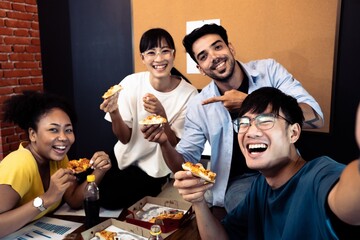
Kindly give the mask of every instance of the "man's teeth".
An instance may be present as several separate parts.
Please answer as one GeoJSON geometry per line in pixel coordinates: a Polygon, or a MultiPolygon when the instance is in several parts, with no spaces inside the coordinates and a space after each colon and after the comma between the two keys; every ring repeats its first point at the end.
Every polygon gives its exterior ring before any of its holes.
{"type": "Polygon", "coordinates": [[[223,67],[223,65],[226,63],[224,62],[220,63],[220,64],[216,66],[216,69],[223,67]]]}
{"type": "Polygon", "coordinates": [[[268,147],[264,144],[250,144],[249,147],[249,149],[261,148],[265,148],[268,147]]]}
{"type": "Polygon", "coordinates": [[[267,145],[265,144],[249,144],[248,146],[249,152],[262,152],[266,150],[267,149],[267,145]]]}

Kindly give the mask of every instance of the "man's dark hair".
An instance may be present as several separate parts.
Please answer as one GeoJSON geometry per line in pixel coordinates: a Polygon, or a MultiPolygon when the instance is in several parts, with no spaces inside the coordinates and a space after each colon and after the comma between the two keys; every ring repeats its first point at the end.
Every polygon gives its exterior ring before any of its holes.
{"type": "Polygon", "coordinates": [[[266,111],[269,105],[271,108],[271,113],[279,114],[280,110],[282,111],[286,119],[290,121],[292,124],[297,123],[302,127],[304,119],[303,113],[296,99],[291,96],[284,93],[280,90],[276,88],[270,87],[263,87],[253,92],[246,97],[241,106],[239,112],[239,117],[243,116],[245,113],[249,112],[255,114],[260,114],[266,111]]]}
{"type": "Polygon", "coordinates": [[[206,24],[201,27],[193,30],[190,34],[186,35],[183,40],[183,46],[185,47],[186,51],[195,62],[197,62],[196,57],[195,59],[194,53],[192,49],[193,43],[200,38],[205,35],[212,34],[216,34],[220,36],[222,38],[226,45],[228,45],[228,38],[226,30],[222,26],[215,24],[206,24]]]}

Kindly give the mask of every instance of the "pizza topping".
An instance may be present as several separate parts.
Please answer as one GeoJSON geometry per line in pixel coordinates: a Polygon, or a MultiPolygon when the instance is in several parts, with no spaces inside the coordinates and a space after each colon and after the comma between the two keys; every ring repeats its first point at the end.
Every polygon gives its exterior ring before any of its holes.
{"type": "Polygon", "coordinates": [[[157,216],[150,219],[149,222],[152,223],[157,223],[158,221],[162,221],[164,219],[170,219],[177,220],[181,219],[184,215],[184,213],[183,211],[175,210],[175,209],[173,210],[165,211],[157,216]]]}
{"type": "Polygon", "coordinates": [[[107,90],[108,91],[104,93],[102,97],[103,98],[105,99],[110,97],[119,91],[123,89],[124,88],[120,85],[118,84],[113,86],[112,86],[107,90]]]}
{"type": "Polygon", "coordinates": [[[143,125],[147,125],[162,124],[167,122],[166,118],[163,117],[159,115],[150,115],[143,119],[144,120],[139,121],[139,124],[143,125]]]}
{"type": "Polygon", "coordinates": [[[105,230],[101,230],[103,231],[97,232],[95,233],[95,237],[96,235],[99,239],[100,237],[100,240],[114,240],[117,235],[117,234],[118,233],[105,230]]]}
{"type": "Polygon", "coordinates": [[[76,172],[74,173],[78,173],[86,171],[90,166],[90,160],[86,158],[81,158],[78,160],[72,160],[68,162],[67,169],[71,169],[72,170],[76,172]]]}
{"type": "Polygon", "coordinates": [[[208,182],[215,183],[216,173],[213,172],[209,170],[205,169],[201,163],[198,163],[194,164],[190,162],[186,162],[182,164],[182,168],[185,170],[190,171],[194,176],[199,177],[207,181],[208,182]]]}

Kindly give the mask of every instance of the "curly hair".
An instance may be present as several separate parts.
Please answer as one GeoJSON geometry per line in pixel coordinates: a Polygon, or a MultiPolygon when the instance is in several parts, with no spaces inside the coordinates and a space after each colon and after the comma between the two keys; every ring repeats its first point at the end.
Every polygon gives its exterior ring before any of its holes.
{"type": "Polygon", "coordinates": [[[4,122],[12,122],[18,125],[22,129],[26,131],[31,128],[37,131],[37,125],[41,117],[49,112],[55,108],[61,109],[63,111],[68,115],[73,125],[76,121],[76,115],[72,105],[68,103],[65,99],[59,96],[53,94],[34,91],[26,91],[21,94],[13,96],[5,101],[3,106],[4,114],[4,122]]]}

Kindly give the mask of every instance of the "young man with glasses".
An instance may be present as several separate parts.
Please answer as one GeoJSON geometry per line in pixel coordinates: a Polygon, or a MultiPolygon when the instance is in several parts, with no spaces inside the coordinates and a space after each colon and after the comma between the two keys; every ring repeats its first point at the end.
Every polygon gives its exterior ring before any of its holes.
{"type": "MultiPolygon", "coordinates": [[[[176,173],[174,185],[185,200],[191,202],[196,215],[197,225],[202,239],[331,239],[360,239],[360,171],[359,167],[360,159],[355,160],[346,166],[337,162],[326,156],[307,161],[300,156],[295,145],[301,134],[304,117],[296,99],[275,88],[269,87],[263,87],[249,94],[243,102],[234,126],[238,132],[238,140],[241,150],[245,157],[247,166],[262,173],[254,181],[243,203],[239,205],[220,222],[211,213],[204,198],[205,191],[212,188],[214,184],[204,184],[204,180],[195,177],[188,171],[180,171],[176,173]]],[[[358,109],[357,130],[360,126],[360,104],[358,109]]],[[[357,139],[360,150],[360,139],[357,139]]]]}
{"type": "Polygon", "coordinates": [[[211,170],[217,173],[217,180],[214,187],[207,196],[207,200],[211,205],[224,206],[228,212],[241,202],[258,172],[247,167],[237,142],[237,138],[232,127],[232,120],[237,117],[238,109],[247,94],[261,87],[268,86],[277,88],[297,99],[305,117],[305,126],[309,128],[321,127],[323,123],[323,115],[319,104],[285,68],[272,59],[253,61],[245,64],[235,60],[235,49],[228,41],[226,30],[221,26],[214,24],[209,24],[195,30],[183,39],[183,44],[190,55],[196,62],[198,68],[202,74],[209,76],[212,80],[189,104],[186,117],[184,135],[176,147],[176,151],[160,134],[154,141],[160,142],[163,156],[171,170],[175,172],[181,169],[181,165],[184,161],[199,162],[206,142],[209,141],[211,148],[211,170]]]}

